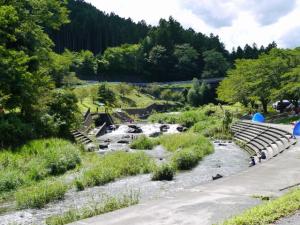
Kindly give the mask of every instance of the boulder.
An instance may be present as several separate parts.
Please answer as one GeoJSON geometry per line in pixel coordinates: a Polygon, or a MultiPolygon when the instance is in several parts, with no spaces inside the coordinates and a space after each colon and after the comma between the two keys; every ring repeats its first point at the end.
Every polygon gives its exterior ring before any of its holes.
{"type": "Polygon", "coordinates": [[[169,125],[161,125],[160,127],[160,131],[163,132],[167,132],[170,127],[169,125]]]}
{"type": "Polygon", "coordinates": [[[99,147],[101,149],[107,149],[108,148],[108,144],[104,143],[105,144],[100,144],[99,147]]]}
{"type": "Polygon", "coordinates": [[[178,130],[176,131],[183,132],[184,132],[188,130],[186,127],[182,126],[178,126],[176,129],[178,130]]]}
{"type": "Polygon", "coordinates": [[[219,174],[214,175],[216,176],[212,176],[212,180],[216,180],[222,178],[223,176],[219,174]]]}
{"type": "Polygon", "coordinates": [[[127,132],[130,133],[142,133],[142,129],[139,127],[135,125],[128,125],[129,128],[127,132]]]}
{"type": "Polygon", "coordinates": [[[116,143],[123,144],[129,144],[129,141],[127,140],[121,140],[116,143]]]}

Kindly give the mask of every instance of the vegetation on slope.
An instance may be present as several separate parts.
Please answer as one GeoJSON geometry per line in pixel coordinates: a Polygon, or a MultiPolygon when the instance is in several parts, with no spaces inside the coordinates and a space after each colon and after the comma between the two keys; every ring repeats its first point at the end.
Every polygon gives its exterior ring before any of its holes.
{"type": "Polygon", "coordinates": [[[274,222],[283,217],[290,215],[294,213],[300,209],[300,190],[296,189],[276,199],[265,202],[264,203],[246,211],[240,215],[234,217],[224,222],[223,225],[261,225],[270,224],[274,222]]]}
{"type": "Polygon", "coordinates": [[[28,186],[46,178],[47,177],[62,174],[69,170],[74,169],[81,162],[80,153],[77,147],[70,143],[70,142],[59,139],[48,139],[44,140],[39,140],[33,141],[13,151],[11,150],[4,150],[0,152],[0,193],[17,189],[21,186],[28,186]]]}
{"type": "Polygon", "coordinates": [[[91,158],[90,167],[84,170],[81,176],[76,181],[77,188],[79,184],[81,187],[77,189],[82,189],[81,186],[86,187],[96,186],[103,185],[109,182],[113,181],[117,178],[126,176],[130,176],[139,174],[148,173],[154,168],[154,163],[146,154],[141,152],[135,153],[118,152],[114,152],[106,155],[102,157],[98,157],[94,159],[91,158]]]}
{"type": "Polygon", "coordinates": [[[111,197],[107,197],[100,203],[95,203],[79,209],[71,209],[61,215],[58,215],[52,216],[46,219],[46,224],[49,225],[62,225],[71,223],[80,220],[99,215],[113,211],[133,205],[138,204],[139,200],[139,196],[135,193],[130,193],[119,197],[117,196],[111,197]]]}

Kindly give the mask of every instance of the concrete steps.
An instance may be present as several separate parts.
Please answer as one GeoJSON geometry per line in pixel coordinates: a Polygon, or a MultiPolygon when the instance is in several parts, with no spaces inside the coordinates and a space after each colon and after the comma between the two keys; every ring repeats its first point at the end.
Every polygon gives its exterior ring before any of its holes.
{"type": "Polygon", "coordinates": [[[72,133],[77,143],[86,145],[92,143],[93,141],[87,136],[82,132],[77,130],[76,131],[72,131],[72,133]]]}
{"type": "Polygon", "coordinates": [[[284,130],[278,129],[278,128],[263,124],[255,123],[248,121],[239,121],[231,126],[231,130],[234,136],[234,140],[236,141],[250,153],[250,155],[255,157],[255,161],[258,162],[270,159],[276,156],[280,153],[289,148],[296,143],[296,140],[292,138],[292,134],[284,130]],[[267,157],[264,159],[263,159],[265,155],[267,157]]]}

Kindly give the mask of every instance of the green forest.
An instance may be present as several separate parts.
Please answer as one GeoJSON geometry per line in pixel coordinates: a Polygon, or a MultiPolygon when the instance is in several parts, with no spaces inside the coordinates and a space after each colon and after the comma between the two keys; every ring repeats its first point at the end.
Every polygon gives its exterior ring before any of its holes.
{"type": "Polygon", "coordinates": [[[195,77],[202,78],[222,77],[226,74],[226,70],[232,67],[234,60],[241,58],[246,58],[250,59],[257,58],[259,54],[268,52],[277,46],[275,42],[271,43],[267,46],[257,47],[255,43],[251,46],[247,44],[243,47],[239,46],[229,53],[217,35],[211,34],[208,36],[200,32],[197,32],[190,28],[186,29],[178,22],[171,17],[167,20],[163,19],[160,20],[158,26],[151,26],[142,21],[135,23],[129,19],[125,19],[113,14],[107,14],[98,10],[93,6],[83,1],[70,0],[67,6],[70,13],[70,22],[62,26],[60,30],[54,29],[47,29],[50,37],[55,43],[54,49],[57,53],[72,52],[80,58],[72,59],[73,65],[82,60],[85,65],[85,69],[74,70],[81,79],[89,80],[128,81],[164,81],[191,80],[195,77]]]}

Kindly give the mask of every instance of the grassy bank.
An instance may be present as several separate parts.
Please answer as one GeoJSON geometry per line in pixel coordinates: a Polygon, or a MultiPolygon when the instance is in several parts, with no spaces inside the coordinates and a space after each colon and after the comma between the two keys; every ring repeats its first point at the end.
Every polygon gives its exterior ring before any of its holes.
{"type": "Polygon", "coordinates": [[[90,168],[86,169],[78,179],[76,183],[78,189],[82,189],[82,187],[97,186],[102,185],[115,180],[115,179],[126,176],[130,176],[139,174],[148,173],[154,168],[154,163],[144,152],[134,153],[119,152],[115,152],[106,155],[97,159],[92,161],[90,168]]]}
{"type": "MultiPolygon", "coordinates": [[[[163,103],[166,101],[158,100],[151,96],[141,92],[138,87],[126,84],[107,83],[107,87],[113,91],[115,95],[116,99],[114,104],[116,108],[143,108],[148,106],[154,103],[163,103]],[[122,90],[125,86],[126,91],[122,90]]],[[[92,112],[96,112],[97,110],[104,111],[104,107],[100,107],[97,103],[97,93],[99,84],[93,84],[89,85],[85,85],[76,87],[73,91],[78,96],[79,100],[78,106],[83,113],[89,108],[91,108],[92,112]]]]}
{"type": "Polygon", "coordinates": [[[185,133],[175,134],[169,135],[165,135],[159,138],[159,143],[162,145],[169,151],[174,153],[171,160],[175,168],[182,170],[186,170],[194,168],[203,157],[213,152],[213,147],[211,143],[210,143],[208,139],[198,134],[190,132],[185,133]]]}
{"type": "Polygon", "coordinates": [[[120,197],[108,197],[104,199],[101,203],[95,203],[80,209],[71,209],[63,214],[50,217],[46,219],[46,224],[49,225],[62,225],[74,222],[80,220],[99,215],[113,211],[133,205],[138,204],[139,200],[139,196],[135,193],[130,193],[129,195],[127,194],[120,197]]]}
{"type": "Polygon", "coordinates": [[[28,187],[20,190],[16,192],[15,196],[16,196],[17,207],[20,209],[29,208],[41,208],[45,206],[47,204],[52,201],[64,199],[63,198],[67,190],[67,185],[60,181],[45,181],[47,182],[42,182],[37,184],[34,186],[28,187]]]}
{"type": "Polygon", "coordinates": [[[228,220],[223,223],[223,225],[263,225],[272,223],[283,217],[289,216],[295,212],[300,209],[300,189],[296,189],[274,200],[268,201],[251,209],[247,210],[243,213],[228,220]]]}
{"type": "Polygon", "coordinates": [[[202,107],[189,109],[189,110],[181,112],[177,114],[163,113],[159,113],[151,115],[148,120],[151,122],[167,123],[176,124],[180,124],[187,127],[195,133],[198,133],[207,137],[211,137],[219,139],[227,139],[232,137],[229,132],[222,130],[224,115],[224,110],[229,112],[233,117],[233,119],[238,118],[245,113],[245,109],[241,105],[227,106],[222,106],[222,108],[219,106],[210,104],[202,107]]]}
{"type": "Polygon", "coordinates": [[[67,171],[75,168],[81,162],[80,155],[80,151],[77,146],[74,145],[67,141],[59,139],[44,139],[30,142],[27,144],[15,150],[2,150],[0,153],[0,193],[12,191],[17,189],[22,186],[28,186],[36,183],[48,177],[64,174],[67,171]]]}

